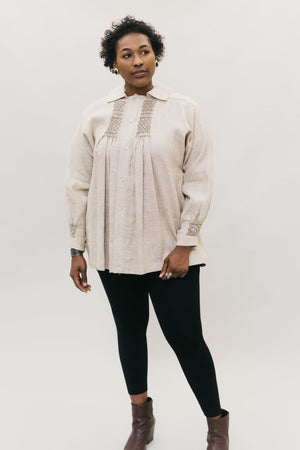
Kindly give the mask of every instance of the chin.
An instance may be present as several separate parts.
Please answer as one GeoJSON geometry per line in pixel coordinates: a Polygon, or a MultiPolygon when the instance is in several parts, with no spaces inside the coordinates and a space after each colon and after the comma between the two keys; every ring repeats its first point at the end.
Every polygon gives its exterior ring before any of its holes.
{"type": "Polygon", "coordinates": [[[151,77],[149,80],[149,78],[147,79],[138,79],[134,80],[131,84],[136,87],[144,87],[148,85],[151,81],[151,77]]]}

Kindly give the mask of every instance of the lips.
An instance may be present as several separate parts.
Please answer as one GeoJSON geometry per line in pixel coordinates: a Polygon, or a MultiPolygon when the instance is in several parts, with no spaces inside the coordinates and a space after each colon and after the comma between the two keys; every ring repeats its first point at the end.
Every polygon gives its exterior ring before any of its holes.
{"type": "Polygon", "coordinates": [[[139,70],[134,72],[133,71],[133,75],[144,73],[148,72],[145,70],[139,70]]]}

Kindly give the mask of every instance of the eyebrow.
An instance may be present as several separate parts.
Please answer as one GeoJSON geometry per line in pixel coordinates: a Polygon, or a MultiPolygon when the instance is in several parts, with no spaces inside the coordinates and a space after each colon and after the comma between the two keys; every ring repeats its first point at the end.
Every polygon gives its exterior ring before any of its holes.
{"type": "MultiPolygon", "coordinates": [[[[129,48],[124,48],[119,52],[125,51],[132,50],[129,48]]],[[[145,47],[149,47],[150,48],[148,45],[144,44],[145,45],[141,45],[139,48],[145,47]]]]}

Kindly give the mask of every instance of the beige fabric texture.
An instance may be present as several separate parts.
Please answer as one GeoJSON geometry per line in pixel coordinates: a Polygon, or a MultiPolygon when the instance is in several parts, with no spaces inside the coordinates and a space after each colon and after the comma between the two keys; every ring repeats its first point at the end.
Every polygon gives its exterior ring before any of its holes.
{"type": "Polygon", "coordinates": [[[189,258],[189,265],[201,264],[206,265],[208,257],[201,238],[201,227],[208,213],[212,197],[213,173],[213,151],[212,140],[202,113],[197,102],[162,83],[156,83],[153,88],[144,95],[136,94],[127,97],[123,85],[116,86],[105,96],[88,105],[82,113],[71,143],[66,168],[65,191],[69,230],[69,247],[87,251],[90,268],[118,273],[141,274],[161,270],[164,258],[178,245],[192,247],[189,258]]]}

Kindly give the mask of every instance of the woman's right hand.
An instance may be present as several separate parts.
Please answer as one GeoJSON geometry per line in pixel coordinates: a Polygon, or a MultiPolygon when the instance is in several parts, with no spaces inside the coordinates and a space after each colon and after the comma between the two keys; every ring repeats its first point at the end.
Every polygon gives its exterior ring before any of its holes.
{"type": "Polygon", "coordinates": [[[74,282],[75,286],[83,292],[87,292],[91,290],[91,285],[87,284],[87,264],[85,258],[81,255],[71,256],[71,266],[70,275],[74,282]]]}

